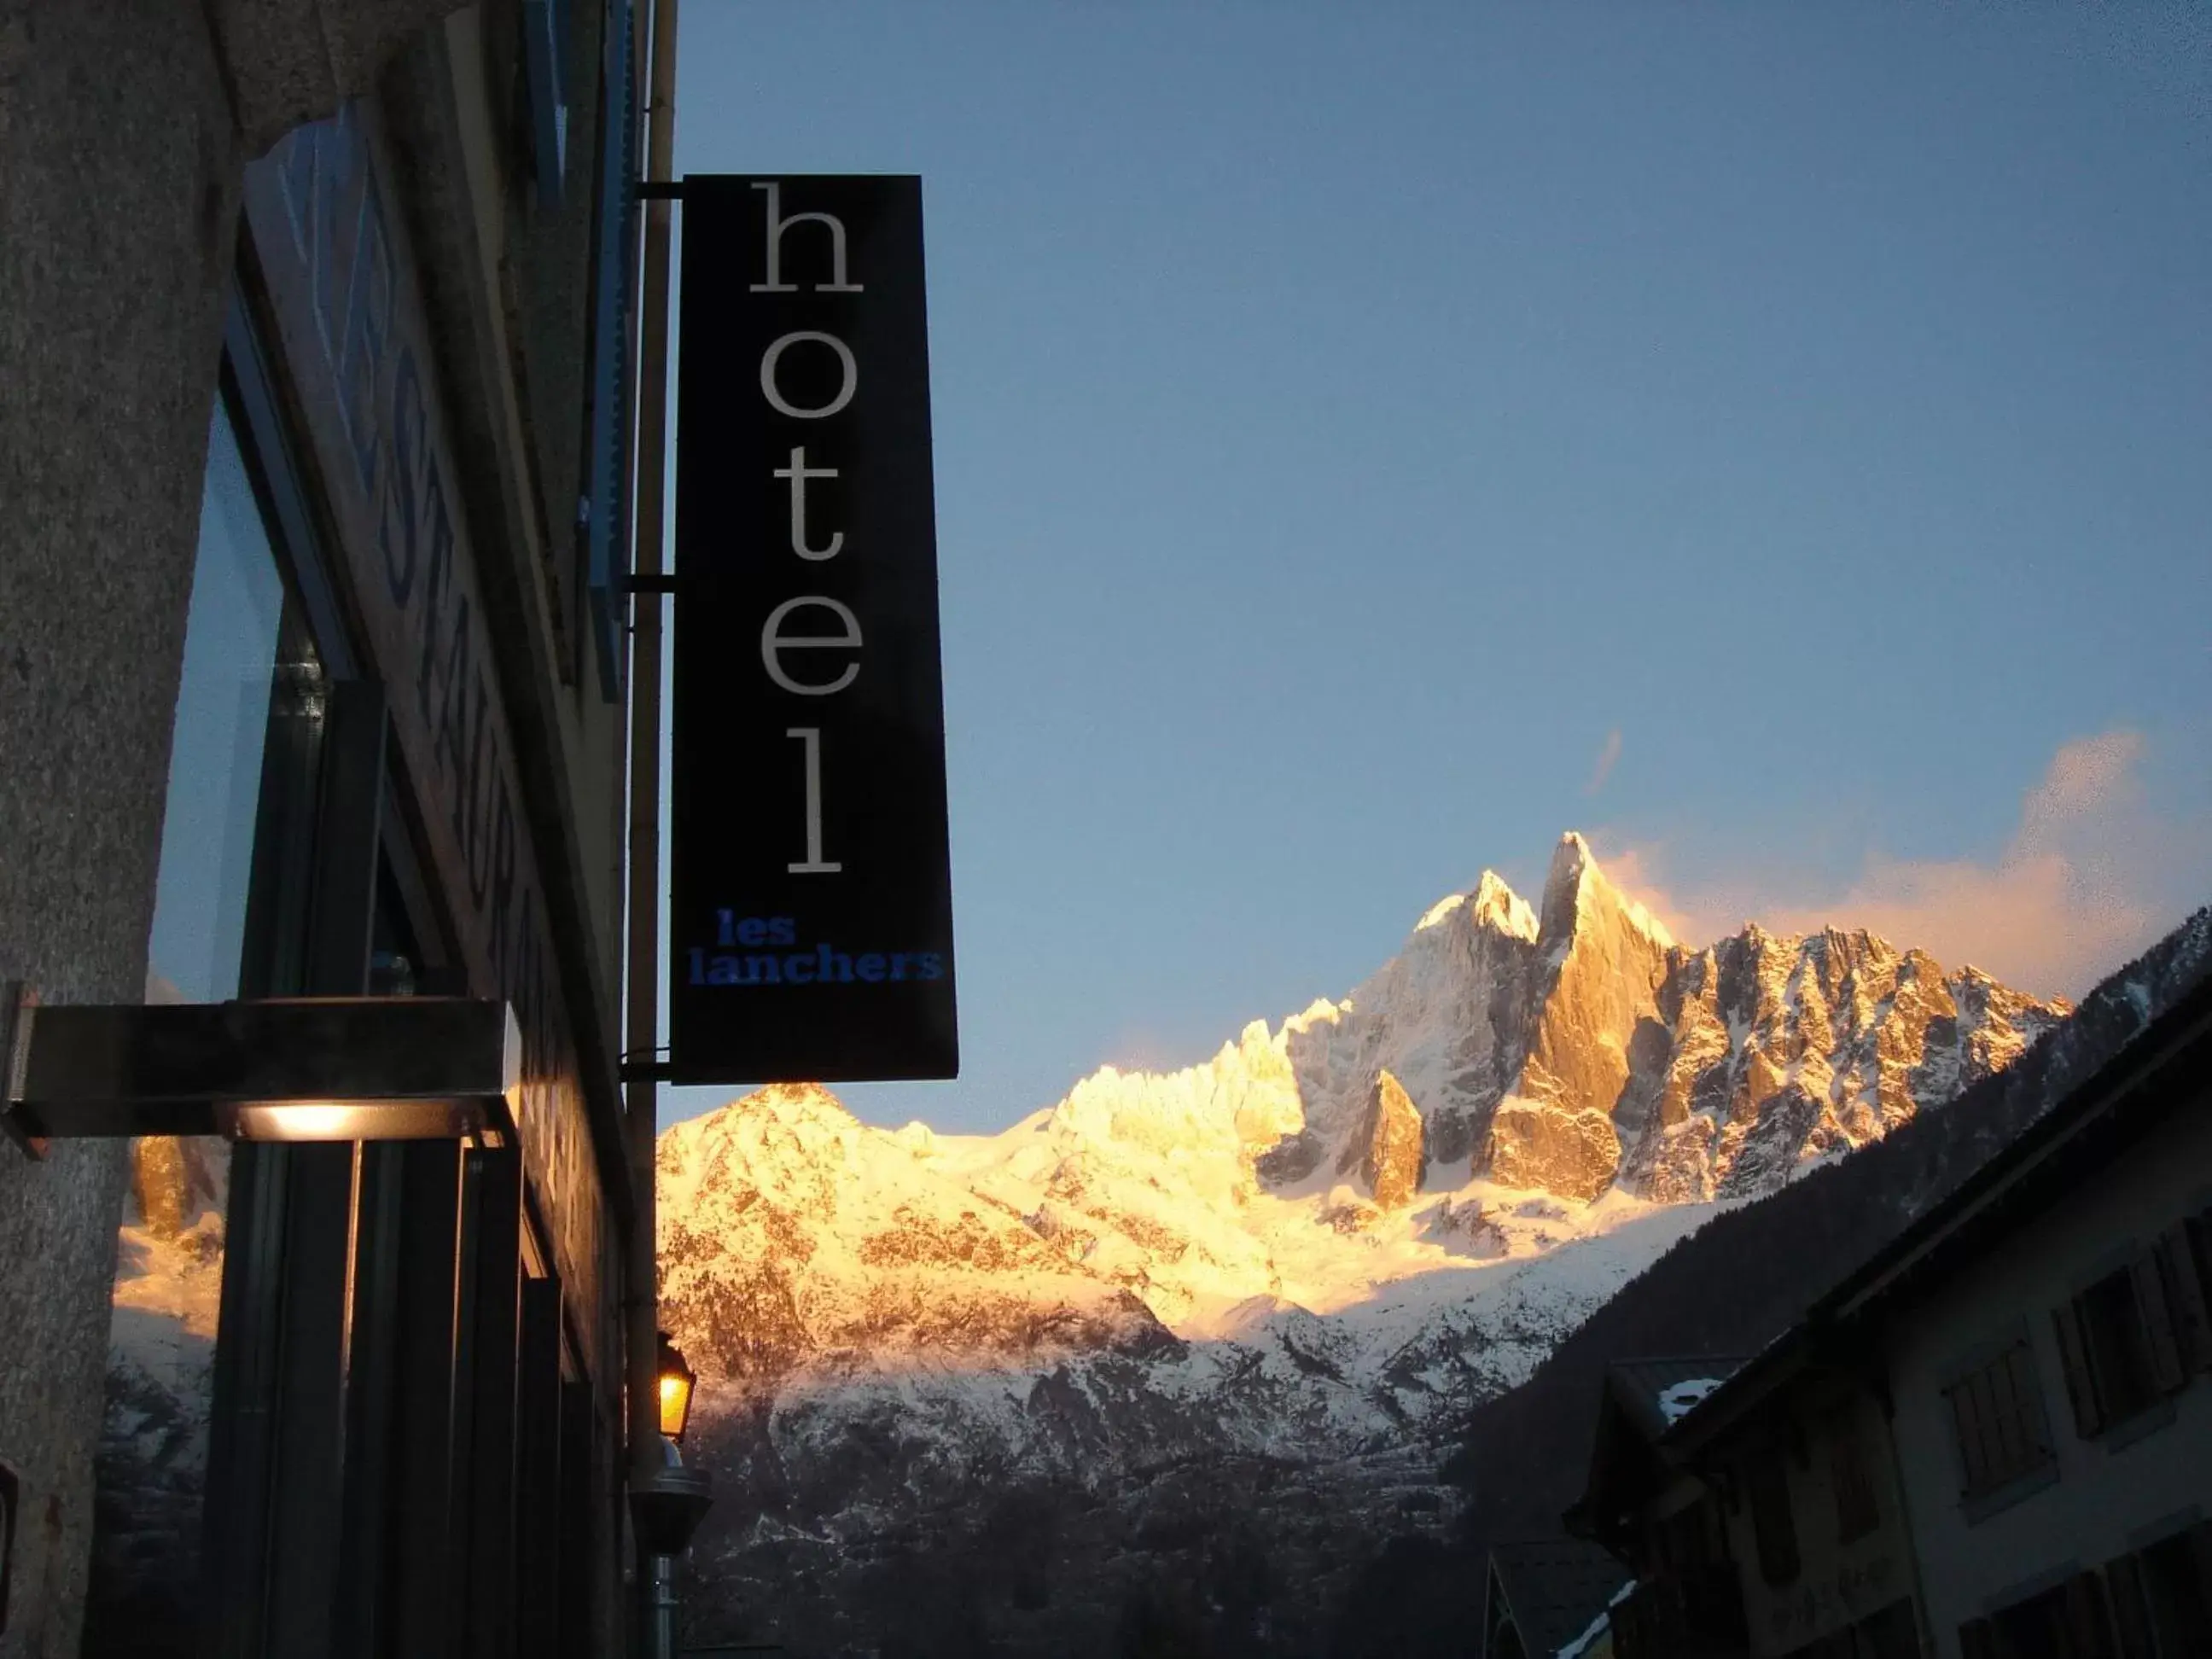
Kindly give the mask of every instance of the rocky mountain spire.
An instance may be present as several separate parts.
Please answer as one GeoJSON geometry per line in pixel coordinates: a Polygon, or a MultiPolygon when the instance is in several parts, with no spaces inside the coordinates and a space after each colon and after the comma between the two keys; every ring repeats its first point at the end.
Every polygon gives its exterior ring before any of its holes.
{"type": "Polygon", "coordinates": [[[1399,1082],[1387,1069],[1377,1072],[1360,1132],[1360,1172],[1377,1206],[1386,1211],[1402,1208],[1420,1191],[1428,1170],[1424,1121],[1399,1082]]]}
{"type": "Polygon", "coordinates": [[[1614,1179],[1621,1148],[1613,1120],[1638,1069],[1664,1062],[1671,1045],[1658,1001],[1677,948],[1665,929],[1606,878],[1583,837],[1569,831],[1554,849],[1543,897],[1538,940],[1547,970],[1529,986],[1526,1058],[1491,1122],[1484,1154],[1492,1170],[1515,1184],[1538,1185],[1581,1200],[1594,1197],[1614,1179]]]}

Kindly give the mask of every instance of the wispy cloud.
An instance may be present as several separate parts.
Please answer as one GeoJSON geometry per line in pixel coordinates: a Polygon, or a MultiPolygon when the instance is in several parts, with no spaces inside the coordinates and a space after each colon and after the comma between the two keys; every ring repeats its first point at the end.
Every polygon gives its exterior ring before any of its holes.
{"type": "Polygon", "coordinates": [[[1732,882],[1685,884],[1668,879],[1667,848],[1630,843],[1601,854],[1607,872],[1686,941],[1706,942],[1754,920],[1774,932],[1808,932],[1824,927],[1866,927],[1899,945],[1925,948],[1950,969],[1969,962],[2027,991],[2079,994],[2180,919],[2172,896],[2178,890],[2202,895],[2212,878],[2206,825],[2163,818],[2147,805],[2140,772],[2147,745],[2140,733],[2118,729],[2062,744],[2039,781],[2024,794],[2018,826],[1994,861],[1899,860],[1869,850],[1858,875],[1841,891],[1827,895],[1786,872],[1732,882]]]}
{"type": "Polygon", "coordinates": [[[1615,728],[1608,732],[1597,756],[1589,778],[1583,789],[1584,796],[1595,796],[1603,788],[1621,755],[1622,738],[1620,729],[1615,728]]]}

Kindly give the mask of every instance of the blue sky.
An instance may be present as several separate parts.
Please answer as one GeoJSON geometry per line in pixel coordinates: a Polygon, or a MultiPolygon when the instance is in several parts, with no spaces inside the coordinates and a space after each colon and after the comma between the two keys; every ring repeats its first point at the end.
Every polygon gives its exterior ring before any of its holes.
{"type": "MultiPolygon", "coordinates": [[[[679,172],[918,172],[927,213],[937,483],[964,1066],[961,1081],[842,1091],[872,1121],[993,1128],[1054,1099],[1097,1064],[1185,1064],[1241,1027],[1347,990],[1390,953],[1428,903],[1494,866],[1533,898],[1558,834],[1588,830],[1613,870],[1693,936],[1742,921],[1864,923],[2045,991],[2076,991],[2212,894],[2212,31],[2193,6],[1441,4],[778,4],[690,0],[679,58],[679,172]]],[[[666,1120],[716,1105],[730,1091],[669,1091],[666,1120]]]]}

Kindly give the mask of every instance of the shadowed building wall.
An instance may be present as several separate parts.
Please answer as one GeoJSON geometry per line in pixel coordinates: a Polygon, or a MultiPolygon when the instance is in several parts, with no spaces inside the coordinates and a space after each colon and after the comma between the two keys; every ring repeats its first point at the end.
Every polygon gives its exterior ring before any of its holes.
{"type": "MultiPolygon", "coordinates": [[[[563,584],[580,460],[594,100],[579,100],[586,199],[563,219],[531,216],[497,149],[514,112],[455,92],[488,87],[510,104],[523,76],[515,0],[466,9],[450,0],[0,0],[0,977],[31,981],[46,1002],[137,1001],[144,991],[177,701],[219,376],[238,272],[246,168],[293,131],[382,88],[398,112],[393,142],[421,183],[420,198],[404,204],[426,243],[428,325],[453,408],[462,510],[476,534],[483,613],[501,631],[520,817],[544,870],[547,972],[563,994],[587,1124],[568,1156],[583,1184],[547,1202],[551,1224],[572,1234],[608,1201],[591,1172],[612,1138],[617,732],[611,706],[574,672],[576,619],[546,615],[539,594],[563,584]],[[511,312],[467,287],[461,252],[479,261],[511,261],[511,312]]],[[[84,1609],[118,1229],[132,1175],[124,1142],[58,1143],[42,1164],[0,1146],[0,1458],[18,1478],[21,1513],[0,1659],[76,1659],[84,1609]]]]}

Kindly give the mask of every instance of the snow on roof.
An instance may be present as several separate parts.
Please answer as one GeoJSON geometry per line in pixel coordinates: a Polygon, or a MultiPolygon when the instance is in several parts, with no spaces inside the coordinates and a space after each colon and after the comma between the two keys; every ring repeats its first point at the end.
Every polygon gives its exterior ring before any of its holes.
{"type": "Polygon", "coordinates": [[[1605,1625],[1605,1610],[1623,1571],[1622,1565],[1601,1547],[1584,1540],[1559,1538],[1492,1545],[1489,1568],[1528,1653],[1546,1656],[1571,1651],[1577,1655],[1605,1625]]]}
{"type": "Polygon", "coordinates": [[[1678,1421],[1711,1392],[1720,1387],[1723,1379],[1716,1377],[1698,1377],[1681,1381],[1662,1391],[1657,1398],[1658,1410],[1669,1425],[1678,1421]]]}
{"type": "Polygon", "coordinates": [[[1658,1358],[1638,1357],[1613,1362],[1607,1366],[1609,1393],[1646,1440],[1656,1440],[1745,1363],[1743,1357],[1709,1355],[1658,1358]]]}

